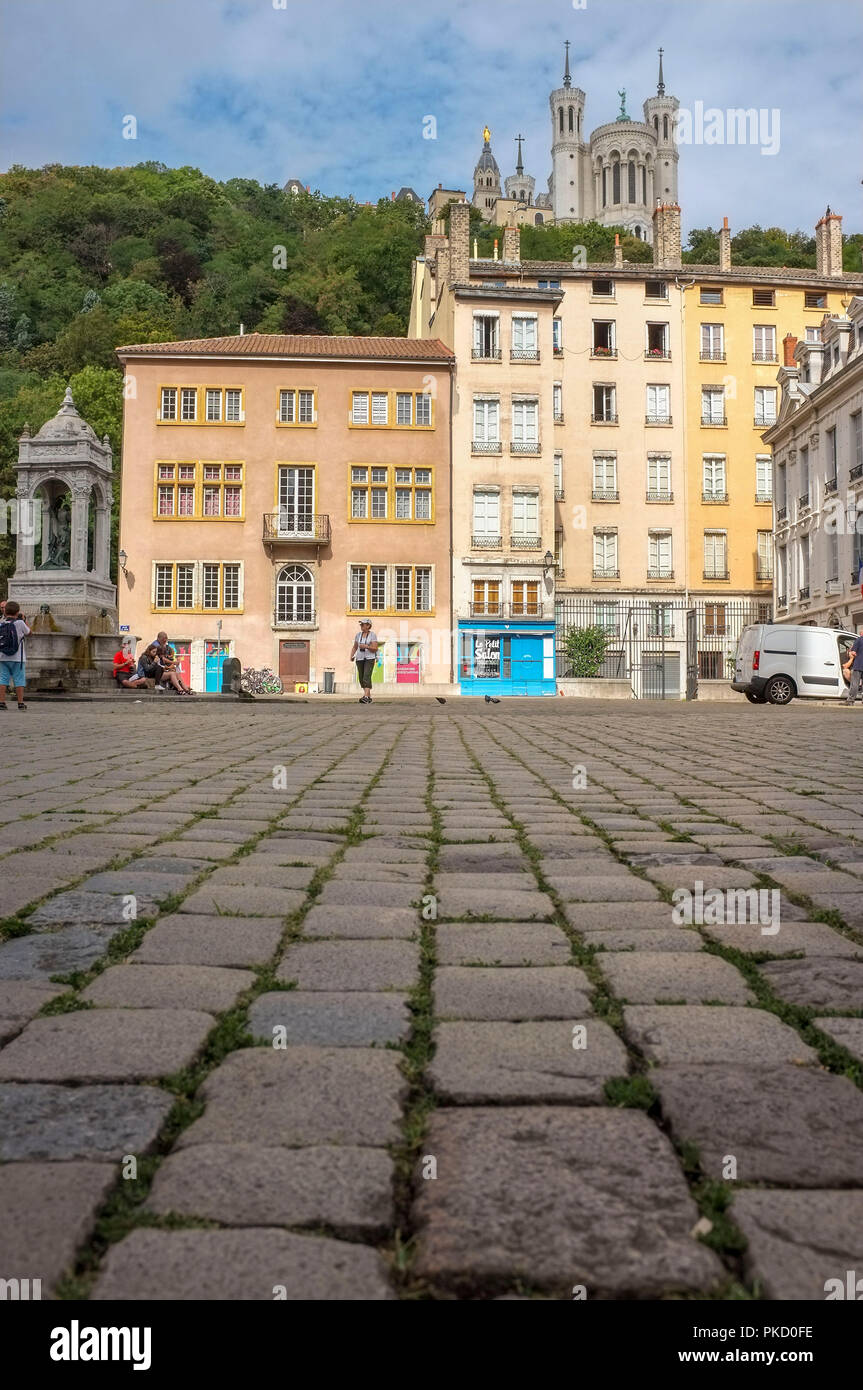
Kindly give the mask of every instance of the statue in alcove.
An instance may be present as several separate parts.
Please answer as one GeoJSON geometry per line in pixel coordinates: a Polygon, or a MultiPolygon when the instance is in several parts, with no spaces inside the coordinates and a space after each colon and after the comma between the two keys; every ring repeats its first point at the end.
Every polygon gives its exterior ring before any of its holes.
{"type": "Polygon", "coordinates": [[[64,494],[54,499],[48,510],[48,518],[47,559],[38,567],[42,569],[68,569],[70,565],[71,541],[71,523],[68,500],[64,494]]]}

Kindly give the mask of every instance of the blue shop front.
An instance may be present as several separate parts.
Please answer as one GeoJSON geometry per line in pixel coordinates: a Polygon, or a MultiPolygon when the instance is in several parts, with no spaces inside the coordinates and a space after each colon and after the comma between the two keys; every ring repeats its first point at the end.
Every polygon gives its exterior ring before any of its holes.
{"type": "Polygon", "coordinates": [[[461,694],[472,696],[527,696],[552,695],[556,694],[554,638],[554,621],[513,618],[507,622],[486,618],[459,621],[459,681],[461,694]]]}

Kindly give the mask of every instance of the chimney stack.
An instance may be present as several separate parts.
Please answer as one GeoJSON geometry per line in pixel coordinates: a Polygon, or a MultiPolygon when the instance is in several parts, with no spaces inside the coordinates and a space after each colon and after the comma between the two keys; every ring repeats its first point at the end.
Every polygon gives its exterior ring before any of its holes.
{"type": "Polygon", "coordinates": [[[794,355],[798,340],[793,334],[787,333],[783,339],[783,365],[787,368],[793,368],[796,364],[794,355]]]}
{"type": "Polygon", "coordinates": [[[837,277],[842,275],[842,215],[833,213],[828,205],[824,216],[816,225],[816,266],[818,274],[829,277],[837,277]]]}
{"type": "Polygon", "coordinates": [[[727,271],[731,269],[731,233],[729,227],[727,215],[723,220],[723,225],[719,233],[719,267],[720,271],[727,271]]]}
{"type": "Polygon", "coordinates": [[[520,244],[520,227],[516,225],[504,227],[503,248],[503,260],[506,262],[519,263],[521,259],[520,244]]]}
{"type": "Polygon", "coordinates": [[[449,250],[450,254],[449,279],[450,283],[469,283],[469,238],[470,204],[465,201],[450,203],[450,221],[449,250]]]}
{"type": "Polygon", "coordinates": [[[653,214],[654,233],[653,262],[657,268],[678,269],[682,266],[681,221],[681,210],[679,204],[663,204],[658,202],[653,214]]]}
{"type": "Polygon", "coordinates": [[[623,263],[623,258],[622,249],[620,245],[620,237],[618,233],[615,233],[614,252],[614,263],[615,267],[622,267],[623,263]]]}

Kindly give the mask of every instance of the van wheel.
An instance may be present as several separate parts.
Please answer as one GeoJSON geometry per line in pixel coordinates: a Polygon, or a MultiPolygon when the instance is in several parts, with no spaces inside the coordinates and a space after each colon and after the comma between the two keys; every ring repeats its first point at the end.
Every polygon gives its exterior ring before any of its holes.
{"type": "Polygon", "coordinates": [[[757,694],[748,691],[744,692],[747,700],[751,703],[759,704],[766,703],[766,696],[757,694]]]}
{"type": "Polygon", "coordinates": [[[793,682],[788,676],[775,676],[765,686],[765,697],[772,705],[787,705],[794,697],[797,691],[793,682]]]}

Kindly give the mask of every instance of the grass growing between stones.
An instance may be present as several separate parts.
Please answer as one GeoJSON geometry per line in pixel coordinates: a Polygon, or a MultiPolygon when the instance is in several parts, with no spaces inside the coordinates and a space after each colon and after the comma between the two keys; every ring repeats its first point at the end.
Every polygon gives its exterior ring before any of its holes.
{"type": "MultiPolygon", "coordinates": [[[[420,962],[418,982],[408,995],[408,1007],[413,1021],[409,1038],[402,1047],[403,1067],[409,1090],[403,1109],[401,1142],[390,1149],[394,1164],[394,1235],[388,1254],[398,1293],[402,1298],[414,1300],[426,1296],[425,1286],[411,1280],[411,1266],[416,1252],[412,1213],[413,1190],[429,1119],[437,1102],[426,1073],[433,1054],[433,982],[436,960],[434,919],[420,916],[420,962]]],[[[434,803],[435,784],[433,746],[433,727],[430,723],[427,740],[428,772],[425,802],[431,823],[426,864],[425,895],[433,894],[440,849],[443,842],[442,818],[434,803]]]]}

